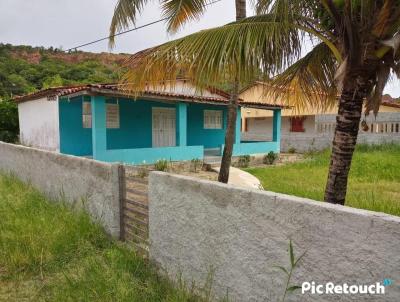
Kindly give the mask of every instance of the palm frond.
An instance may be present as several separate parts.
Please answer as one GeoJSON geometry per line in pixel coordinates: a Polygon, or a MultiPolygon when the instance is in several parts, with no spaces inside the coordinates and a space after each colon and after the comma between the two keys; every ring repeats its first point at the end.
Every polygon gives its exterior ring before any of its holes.
{"type": "Polygon", "coordinates": [[[319,2],[318,0],[253,0],[253,4],[255,8],[257,14],[273,14],[281,19],[281,20],[294,15],[310,16],[313,14],[313,10],[319,2]]]}
{"type": "Polygon", "coordinates": [[[277,73],[283,70],[299,57],[302,43],[295,24],[282,23],[275,16],[263,15],[248,18],[216,28],[202,31],[177,40],[166,43],[150,51],[140,53],[132,57],[127,64],[128,70],[122,81],[128,85],[132,91],[141,90],[149,83],[175,79],[179,74],[190,78],[199,85],[211,85],[216,82],[229,82],[236,78],[242,82],[252,81],[261,72],[266,75],[277,73]]]}
{"type": "Polygon", "coordinates": [[[282,73],[274,78],[265,92],[268,97],[273,99],[278,102],[294,107],[295,111],[307,109],[316,109],[322,112],[336,104],[337,100],[337,89],[334,79],[337,66],[337,62],[328,47],[324,43],[320,43],[313,48],[309,53],[292,65],[282,73]]]}
{"type": "Polygon", "coordinates": [[[167,19],[168,31],[172,32],[176,32],[181,26],[190,21],[197,21],[203,14],[206,8],[211,2],[210,0],[162,0],[162,6],[163,16],[167,19]]]}
{"type": "Polygon", "coordinates": [[[141,12],[143,8],[148,2],[147,0],[118,0],[114,10],[114,13],[110,27],[110,38],[109,43],[110,47],[113,47],[115,42],[114,35],[124,29],[127,29],[131,24],[135,24],[136,18],[141,12]]]}
{"type": "Polygon", "coordinates": [[[389,0],[385,0],[384,3],[377,16],[375,24],[373,26],[372,32],[376,37],[381,38],[385,38],[388,32],[391,28],[393,23],[393,19],[392,21],[391,18],[396,7],[395,1],[389,0]]]}
{"type": "Polygon", "coordinates": [[[370,95],[370,96],[367,97],[365,107],[365,114],[368,115],[372,110],[375,116],[376,116],[379,110],[380,105],[382,100],[383,91],[390,77],[390,72],[391,68],[390,65],[386,64],[381,64],[378,69],[377,74],[377,82],[370,95]]]}

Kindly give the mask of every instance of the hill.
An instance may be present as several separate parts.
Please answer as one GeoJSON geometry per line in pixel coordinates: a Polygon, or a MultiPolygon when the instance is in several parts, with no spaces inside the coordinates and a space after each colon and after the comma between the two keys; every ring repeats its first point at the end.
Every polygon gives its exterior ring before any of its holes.
{"type": "Polygon", "coordinates": [[[59,86],[73,84],[114,82],[118,80],[122,63],[130,55],[124,54],[119,54],[79,52],[67,53],[59,49],[27,46],[15,46],[8,44],[0,44],[0,141],[15,142],[18,137],[18,116],[16,104],[8,101],[14,96],[26,94],[38,90],[54,86],[59,86]]]}
{"type": "Polygon", "coordinates": [[[7,100],[16,95],[21,95],[41,89],[53,86],[57,86],[73,84],[115,82],[118,78],[121,70],[120,67],[125,59],[130,56],[126,54],[92,53],[79,51],[70,53],[66,53],[59,49],[27,46],[15,46],[8,44],[0,44],[0,99],[7,100]]]}

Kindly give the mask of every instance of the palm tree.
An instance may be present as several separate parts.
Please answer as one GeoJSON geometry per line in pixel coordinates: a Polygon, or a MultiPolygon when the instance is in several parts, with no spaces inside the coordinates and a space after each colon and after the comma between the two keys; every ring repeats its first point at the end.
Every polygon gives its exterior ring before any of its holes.
{"type": "MultiPolygon", "coordinates": [[[[218,1],[198,0],[162,0],[161,3],[163,14],[167,21],[167,30],[173,33],[177,31],[182,25],[191,20],[199,19],[208,5],[218,1]]],[[[225,143],[218,180],[227,184],[229,177],[229,171],[231,163],[235,133],[238,103],[239,85],[238,76],[235,75],[232,82],[228,112],[227,127],[225,138],[225,143]]],[[[116,6],[110,29],[110,46],[114,45],[114,35],[119,31],[128,27],[131,23],[135,23],[138,14],[140,14],[143,8],[148,1],[142,0],[119,0],[116,6]]],[[[246,0],[235,0],[236,16],[236,22],[246,17],[246,0]]],[[[171,78],[172,73],[164,75],[174,82],[177,76],[171,78]]]]}
{"type": "Polygon", "coordinates": [[[258,75],[260,70],[265,78],[273,77],[272,88],[266,93],[277,100],[284,100],[298,108],[309,106],[326,107],[338,102],[339,106],[324,201],[337,204],[345,204],[348,176],[355,147],[364,103],[366,116],[371,112],[378,114],[382,93],[392,71],[396,76],[400,77],[400,55],[397,51],[400,44],[400,0],[260,0],[255,3],[257,15],[216,28],[202,31],[139,53],[133,56],[127,64],[129,70],[123,80],[127,83],[135,83],[133,89],[140,89],[148,80],[161,81],[179,74],[184,74],[200,84],[206,85],[223,79],[227,81],[250,81],[258,75]],[[300,55],[309,38],[313,47],[304,57],[300,55]]]}

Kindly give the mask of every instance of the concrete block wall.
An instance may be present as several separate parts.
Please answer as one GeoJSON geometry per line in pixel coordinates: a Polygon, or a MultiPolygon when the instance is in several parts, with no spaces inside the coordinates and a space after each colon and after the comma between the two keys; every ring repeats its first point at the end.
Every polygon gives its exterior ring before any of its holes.
{"type": "MultiPolygon", "coordinates": [[[[282,135],[281,140],[281,152],[288,152],[290,148],[294,148],[297,152],[302,153],[310,151],[319,151],[323,150],[332,146],[333,137],[333,133],[328,133],[311,135],[292,133],[294,134],[288,134],[282,135]]],[[[357,143],[360,144],[367,144],[371,145],[376,144],[393,143],[400,144],[400,134],[378,133],[369,133],[365,134],[360,132],[358,136],[357,143]]]]}
{"type": "Polygon", "coordinates": [[[384,278],[393,279],[393,284],[385,287],[385,295],[316,295],[296,293],[288,297],[287,301],[393,301],[400,301],[400,266],[400,218],[384,214],[349,208],[281,194],[256,190],[239,189],[228,185],[158,172],[153,172],[150,176],[149,198],[150,212],[150,258],[173,278],[180,275],[188,282],[194,281],[197,286],[202,287],[211,274],[213,278],[212,286],[215,296],[224,297],[228,291],[231,301],[281,301],[286,279],[284,273],[274,266],[278,265],[289,266],[288,243],[291,237],[296,255],[305,254],[293,276],[292,285],[315,281],[323,284],[327,282],[367,285],[378,282],[382,283],[384,278]]]}
{"type": "Polygon", "coordinates": [[[118,165],[114,165],[83,158],[65,155],[17,145],[0,142],[0,172],[13,174],[22,180],[31,184],[40,191],[50,198],[57,200],[61,199],[69,203],[84,207],[93,219],[101,223],[107,233],[114,237],[119,237],[120,233],[120,203],[119,180],[118,165]]]}

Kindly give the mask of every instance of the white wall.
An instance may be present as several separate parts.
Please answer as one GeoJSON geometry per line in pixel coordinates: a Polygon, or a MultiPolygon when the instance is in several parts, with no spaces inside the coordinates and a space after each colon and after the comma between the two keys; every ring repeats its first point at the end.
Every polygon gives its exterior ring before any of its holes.
{"type": "Polygon", "coordinates": [[[120,236],[120,208],[119,165],[105,163],[84,158],[60,154],[17,145],[0,142],[0,172],[5,173],[9,173],[32,185],[41,192],[53,200],[58,200],[72,204],[75,207],[83,207],[95,221],[101,224],[107,233],[116,238],[120,236]]]}
{"type": "MultiPolygon", "coordinates": [[[[273,122],[273,117],[260,117],[258,118],[247,118],[247,132],[242,132],[242,139],[247,140],[272,140],[273,122]]],[[[303,124],[305,132],[299,133],[300,135],[303,134],[311,135],[315,134],[315,116],[306,116],[303,124]]],[[[293,133],[289,131],[291,127],[290,117],[286,116],[282,117],[281,130],[282,135],[293,133]]]]}
{"type": "Polygon", "coordinates": [[[157,91],[168,92],[178,94],[190,95],[195,96],[212,97],[222,99],[220,98],[224,98],[222,96],[216,93],[214,93],[207,89],[200,89],[198,88],[188,81],[178,81],[172,84],[168,82],[164,85],[158,85],[148,86],[147,89],[151,91],[157,91]]]}
{"type": "Polygon", "coordinates": [[[18,109],[20,128],[20,140],[23,145],[31,146],[50,151],[59,151],[60,146],[59,129],[59,111],[58,100],[52,101],[48,101],[46,97],[41,99],[24,102],[18,104],[18,109]]]}
{"type": "Polygon", "coordinates": [[[400,217],[319,202],[287,195],[257,190],[244,189],[209,181],[157,172],[150,174],[149,193],[149,212],[150,258],[173,277],[182,276],[189,285],[193,280],[197,286],[203,286],[211,274],[213,291],[216,296],[224,297],[228,291],[230,301],[281,301],[286,277],[277,265],[289,266],[288,243],[290,237],[293,241],[296,257],[306,252],[293,275],[291,285],[314,281],[323,284],[327,282],[367,285],[382,282],[384,278],[393,279],[393,284],[386,287],[386,294],[377,296],[359,295],[303,295],[298,291],[287,298],[286,302],[370,301],[389,302],[400,301],[400,288],[397,283],[400,278],[400,217]]]}

